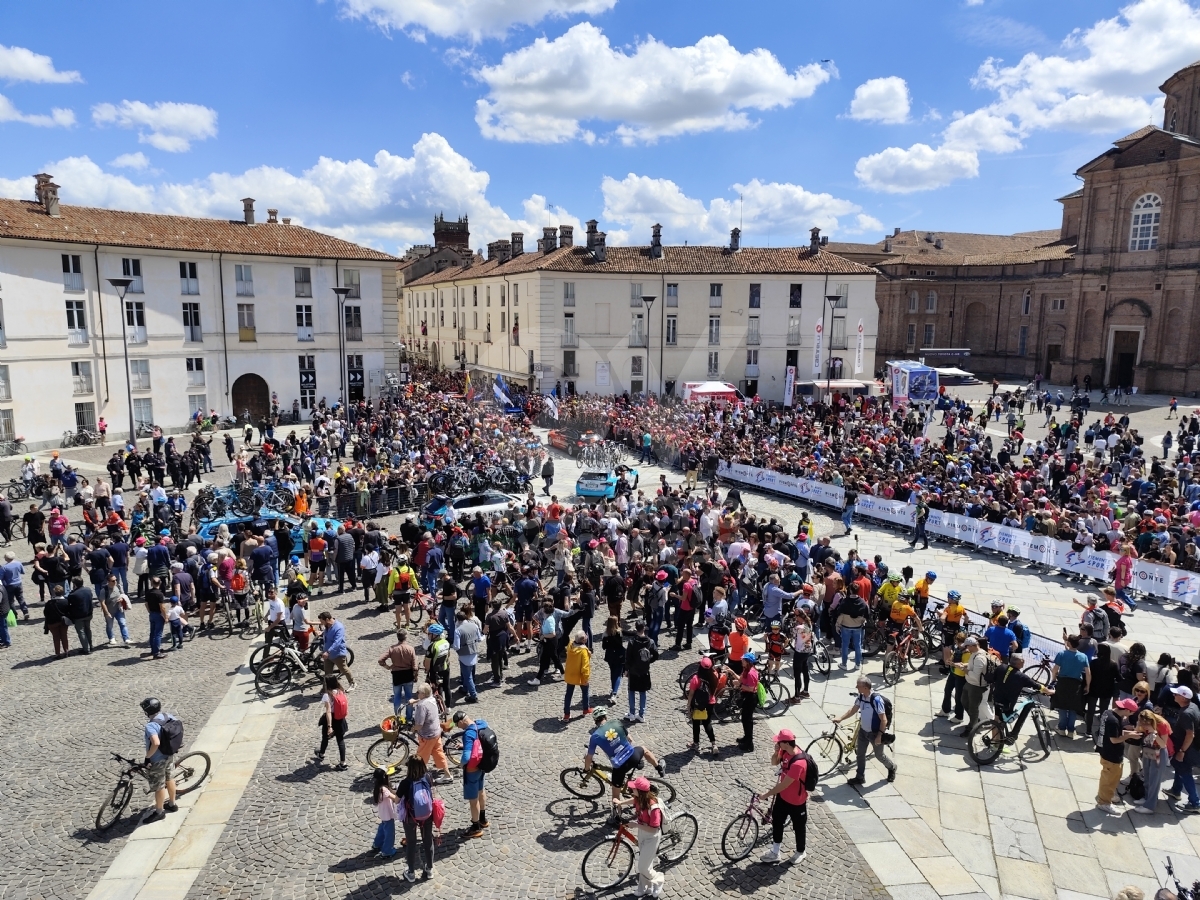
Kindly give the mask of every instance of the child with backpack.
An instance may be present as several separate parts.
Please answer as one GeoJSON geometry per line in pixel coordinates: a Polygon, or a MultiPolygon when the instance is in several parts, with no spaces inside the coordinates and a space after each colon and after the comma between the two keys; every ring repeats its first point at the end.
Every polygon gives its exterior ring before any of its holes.
{"type": "Polygon", "coordinates": [[[376,853],[376,858],[390,858],[395,855],[395,829],[397,814],[397,795],[390,790],[388,770],[381,767],[374,770],[372,802],[375,807],[377,815],[380,820],[372,848],[376,853]]]}
{"type": "Polygon", "coordinates": [[[397,787],[405,836],[407,869],[402,876],[410,883],[415,882],[418,858],[417,835],[419,828],[421,839],[422,880],[429,880],[434,870],[433,856],[434,852],[433,833],[435,825],[440,827],[441,819],[439,812],[444,812],[441,800],[434,797],[432,783],[424,761],[420,757],[414,756],[408,760],[406,777],[397,787]]]}
{"type": "Polygon", "coordinates": [[[324,682],[324,692],[321,697],[321,703],[324,711],[319,721],[322,731],[321,745],[315,754],[314,761],[319,764],[323,762],[331,735],[336,739],[339,755],[338,771],[347,769],[346,760],[345,737],[347,730],[348,698],[336,677],[325,677],[324,682]]]}

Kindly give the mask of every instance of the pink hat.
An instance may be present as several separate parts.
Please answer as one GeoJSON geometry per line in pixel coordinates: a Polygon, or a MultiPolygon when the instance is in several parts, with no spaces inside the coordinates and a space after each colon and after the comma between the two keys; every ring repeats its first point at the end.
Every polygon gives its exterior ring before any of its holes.
{"type": "Polygon", "coordinates": [[[1115,708],[1124,710],[1128,712],[1136,712],[1139,708],[1137,703],[1132,698],[1125,698],[1117,701],[1114,705],[1115,708]]]}
{"type": "Polygon", "coordinates": [[[774,743],[785,742],[795,743],[795,735],[790,729],[781,729],[772,739],[774,743]]]}
{"type": "Polygon", "coordinates": [[[656,580],[661,581],[666,581],[669,577],[667,572],[664,570],[659,570],[655,576],[656,580]]]}
{"type": "Polygon", "coordinates": [[[629,787],[635,790],[642,791],[649,791],[651,788],[651,784],[647,778],[643,776],[640,776],[629,782],[629,787]]]}

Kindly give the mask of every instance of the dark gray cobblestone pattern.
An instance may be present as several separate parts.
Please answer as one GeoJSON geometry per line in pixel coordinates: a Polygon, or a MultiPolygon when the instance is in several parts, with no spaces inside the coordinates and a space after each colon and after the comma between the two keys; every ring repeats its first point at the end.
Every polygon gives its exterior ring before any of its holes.
{"type": "MultiPolygon", "coordinates": [[[[374,860],[368,852],[377,822],[369,802],[370,772],[364,756],[390,706],[390,680],[374,663],[386,643],[389,617],[365,609],[358,598],[325,596],[314,608],[334,608],[346,624],[357,657],[358,691],[351,693],[347,772],[308,763],[318,740],[315,681],[296,695],[278,723],[256,773],[208,863],[188,894],[190,900],[206,898],[384,898],[407,892],[419,897],[555,898],[591,896],[578,871],[585,851],[605,835],[600,806],[569,796],[558,781],[562,767],[580,764],[591,720],[577,717],[569,724],[560,723],[564,687],[560,681],[536,689],[528,678],[537,669],[533,654],[517,656],[502,688],[481,688],[479,705],[462,707],[488,720],[501,738],[501,765],[487,780],[490,825],[481,839],[461,840],[456,834],[469,820],[459,783],[438,790],[448,807],[432,882],[405,883],[403,850],[394,860],[374,860]]],[[[742,895],[816,897],[832,900],[863,900],[888,896],[839,824],[818,802],[811,803],[807,860],[796,868],[764,866],[754,861],[767,848],[766,837],[749,860],[731,866],[719,852],[720,836],[727,822],[744,808],[746,793],[732,783],[738,777],[764,787],[771,783],[769,723],[758,723],[756,754],[743,757],[733,746],[740,724],[717,725],[721,756],[714,761],[683,750],[691,737],[674,685],[678,669],[694,655],[666,653],[655,669],[649,724],[632,726],[633,738],[665,758],[682,803],[700,820],[700,834],[690,856],[667,870],[665,896],[718,897],[742,895]]],[[[607,686],[607,667],[595,659],[592,684],[607,686]]],[[[637,882],[634,876],[612,896],[632,896],[637,882]]],[[[783,847],[793,846],[790,829],[783,847]]]]}

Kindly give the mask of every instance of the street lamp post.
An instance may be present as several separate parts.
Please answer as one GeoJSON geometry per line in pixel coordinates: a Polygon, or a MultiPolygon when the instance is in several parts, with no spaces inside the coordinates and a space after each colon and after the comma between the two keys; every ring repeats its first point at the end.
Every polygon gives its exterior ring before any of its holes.
{"type": "Polygon", "coordinates": [[[127,394],[129,434],[129,443],[136,446],[136,428],[132,403],[131,384],[129,366],[126,312],[124,308],[124,299],[128,288],[132,283],[133,279],[129,277],[117,277],[107,279],[116,291],[121,305],[120,314],[120,320],[122,324],[122,338],[124,357],[127,394]]]}
{"type": "Polygon", "coordinates": [[[342,401],[345,406],[349,406],[349,395],[348,372],[346,361],[344,329],[344,305],[348,295],[351,291],[350,287],[332,287],[337,299],[338,332],[339,342],[339,372],[341,384],[342,401]]]}
{"type": "MultiPolygon", "coordinates": [[[[653,304],[657,298],[654,296],[643,296],[642,299],[646,309],[646,323],[647,327],[646,336],[646,350],[647,370],[646,375],[647,395],[649,392],[648,388],[651,384],[650,371],[650,361],[649,329],[653,304]]],[[[662,367],[660,358],[660,380],[662,375],[662,367]]],[[[659,394],[659,402],[661,402],[661,388],[659,394]]]]}
{"type": "MultiPolygon", "coordinates": [[[[833,316],[833,311],[842,298],[841,295],[826,295],[824,299],[826,305],[830,312],[830,328],[826,330],[826,342],[827,346],[825,363],[827,372],[827,402],[831,389],[832,359],[833,343],[831,328],[833,316]]],[[[823,310],[822,322],[824,322],[824,312],[823,310]]]]}

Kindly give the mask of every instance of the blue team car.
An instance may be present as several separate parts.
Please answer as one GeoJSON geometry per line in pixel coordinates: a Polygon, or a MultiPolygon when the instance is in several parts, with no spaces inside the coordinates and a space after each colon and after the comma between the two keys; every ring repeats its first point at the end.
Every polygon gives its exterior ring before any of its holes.
{"type": "Polygon", "coordinates": [[[631,490],[636,490],[638,482],[638,471],[622,465],[615,469],[584,471],[576,481],[576,494],[580,497],[613,500],[621,490],[622,482],[631,490]]]}

